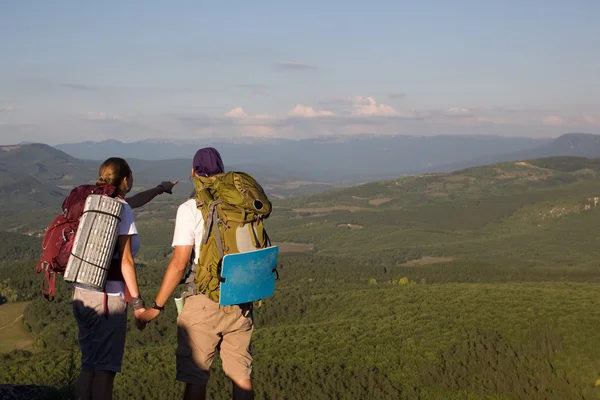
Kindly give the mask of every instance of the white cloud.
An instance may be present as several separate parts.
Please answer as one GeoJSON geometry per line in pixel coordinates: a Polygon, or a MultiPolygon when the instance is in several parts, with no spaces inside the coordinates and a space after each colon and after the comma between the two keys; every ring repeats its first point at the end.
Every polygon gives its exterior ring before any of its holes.
{"type": "Polygon", "coordinates": [[[600,118],[593,117],[589,115],[585,114],[582,114],[584,120],[587,124],[595,126],[600,126],[600,118]]]}
{"type": "Polygon", "coordinates": [[[376,100],[372,97],[354,96],[355,108],[355,115],[366,116],[400,116],[400,114],[394,107],[384,104],[377,104],[376,100]]]}
{"type": "MultiPolygon", "coordinates": [[[[420,135],[443,134],[492,134],[514,136],[525,134],[541,136],[552,136],[565,131],[577,131],[593,125],[600,126],[599,115],[590,111],[586,114],[578,113],[570,114],[563,110],[511,108],[511,112],[499,107],[485,107],[481,105],[450,105],[446,107],[413,109],[397,104],[392,105],[378,102],[377,97],[357,95],[319,101],[294,103],[288,105],[276,104],[280,111],[276,114],[264,113],[270,109],[247,110],[241,104],[224,109],[217,103],[212,108],[188,109],[176,113],[143,115],[136,114],[124,122],[111,124],[111,130],[101,123],[91,123],[86,121],[122,121],[124,116],[111,115],[104,112],[92,112],[82,115],[80,126],[74,124],[67,131],[91,132],[92,129],[103,130],[108,135],[114,135],[118,132],[130,132],[131,136],[146,137],[151,128],[166,132],[173,138],[196,136],[243,137],[273,137],[304,138],[320,136],[339,136],[361,134],[389,135],[398,134],[420,135]]],[[[10,124],[18,122],[9,120],[17,116],[2,114],[0,119],[10,124]]],[[[259,103],[254,103],[252,108],[257,107],[259,103]]]]}
{"type": "Polygon", "coordinates": [[[237,122],[243,122],[243,121],[247,122],[255,120],[260,122],[266,120],[275,119],[276,117],[269,114],[264,114],[250,115],[241,107],[236,107],[224,114],[225,118],[234,119],[240,120],[237,122]]]}
{"type": "Polygon", "coordinates": [[[6,112],[15,111],[15,108],[13,106],[9,105],[8,106],[1,108],[0,107],[0,112],[6,112]]]}
{"type": "Polygon", "coordinates": [[[333,113],[331,111],[323,110],[316,110],[312,107],[299,104],[297,104],[293,109],[288,112],[287,116],[302,117],[310,117],[329,116],[333,116],[333,113]]]}
{"type": "Polygon", "coordinates": [[[215,132],[226,132],[236,136],[285,136],[303,137],[368,133],[369,134],[417,134],[425,132],[433,133],[467,132],[471,129],[507,129],[511,126],[523,126],[535,124],[543,126],[539,121],[549,113],[529,113],[524,110],[514,112],[509,115],[501,109],[486,107],[450,107],[443,109],[414,109],[396,108],[387,104],[379,103],[373,96],[348,96],[321,101],[313,105],[305,104],[297,104],[286,113],[278,115],[263,114],[251,115],[241,106],[236,107],[219,117],[204,115],[183,115],[178,119],[186,125],[186,131],[213,128],[215,132]]]}
{"type": "Polygon", "coordinates": [[[444,115],[451,117],[468,117],[473,116],[473,112],[470,108],[454,107],[453,108],[449,108],[444,111],[444,115]]]}
{"type": "Polygon", "coordinates": [[[555,115],[550,115],[552,116],[547,116],[542,119],[542,123],[545,125],[557,126],[565,124],[565,120],[562,118],[555,115]]]}
{"type": "Polygon", "coordinates": [[[226,117],[247,117],[248,115],[242,107],[235,107],[235,108],[226,113],[225,114],[226,117]]]}
{"type": "Polygon", "coordinates": [[[125,120],[121,117],[115,115],[111,115],[103,112],[87,112],[87,113],[81,116],[80,118],[87,121],[92,121],[96,122],[99,121],[123,121],[125,120]]]}

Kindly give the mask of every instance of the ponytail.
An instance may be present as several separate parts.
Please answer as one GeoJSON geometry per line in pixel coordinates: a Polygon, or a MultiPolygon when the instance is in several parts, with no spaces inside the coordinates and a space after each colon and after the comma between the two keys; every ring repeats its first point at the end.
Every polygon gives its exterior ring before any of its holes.
{"type": "Polygon", "coordinates": [[[121,181],[126,178],[131,176],[132,172],[127,162],[123,158],[112,157],[103,162],[99,169],[99,177],[96,183],[99,186],[110,185],[118,187],[121,181]]]}

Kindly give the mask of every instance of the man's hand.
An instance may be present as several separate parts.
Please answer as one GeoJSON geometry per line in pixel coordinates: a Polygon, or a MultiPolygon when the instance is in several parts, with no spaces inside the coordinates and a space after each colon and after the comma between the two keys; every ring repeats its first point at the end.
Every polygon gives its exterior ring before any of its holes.
{"type": "Polygon", "coordinates": [[[145,323],[147,323],[153,320],[160,314],[159,310],[152,308],[148,308],[140,317],[141,321],[145,323]]]}
{"type": "Polygon", "coordinates": [[[137,329],[142,330],[146,327],[146,322],[141,319],[142,316],[146,310],[145,308],[141,308],[137,310],[134,310],[135,324],[137,328],[137,329]]]}
{"type": "Polygon", "coordinates": [[[164,181],[159,184],[159,186],[163,188],[164,192],[171,194],[172,194],[172,190],[175,185],[180,181],[178,180],[174,181],[164,181]]]}

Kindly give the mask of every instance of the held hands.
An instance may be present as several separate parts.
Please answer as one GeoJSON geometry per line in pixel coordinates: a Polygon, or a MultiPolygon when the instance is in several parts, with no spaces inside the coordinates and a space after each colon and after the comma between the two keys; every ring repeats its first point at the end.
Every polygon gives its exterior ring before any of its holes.
{"type": "Polygon", "coordinates": [[[178,180],[174,181],[164,181],[162,182],[157,186],[162,188],[164,192],[171,194],[172,194],[172,190],[175,185],[180,181],[178,180]]]}
{"type": "Polygon", "coordinates": [[[141,314],[140,319],[144,324],[148,323],[155,319],[160,314],[160,310],[159,310],[152,308],[148,308],[141,314]]]}
{"type": "Polygon", "coordinates": [[[137,329],[142,330],[145,328],[146,324],[141,318],[144,313],[146,310],[145,308],[141,308],[137,310],[134,310],[135,324],[137,328],[137,329]]]}

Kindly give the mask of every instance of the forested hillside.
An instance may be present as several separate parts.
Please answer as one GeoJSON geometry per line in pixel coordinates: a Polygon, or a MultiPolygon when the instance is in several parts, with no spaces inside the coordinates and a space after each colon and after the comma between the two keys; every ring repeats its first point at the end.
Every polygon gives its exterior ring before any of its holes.
{"type": "MultiPolygon", "coordinates": [[[[275,211],[266,223],[272,240],[286,250],[280,257],[280,276],[274,296],[255,305],[256,332],[254,338],[256,396],[263,399],[375,399],[596,399],[600,397],[599,299],[600,281],[598,230],[600,223],[600,159],[560,157],[508,163],[374,183],[302,198],[275,201],[275,211]]],[[[33,345],[3,355],[0,382],[55,386],[66,395],[76,376],[79,360],[69,289],[61,282],[57,301],[49,305],[39,294],[41,276],[33,274],[38,239],[7,233],[1,237],[0,294],[12,302],[33,300],[24,313],[23,327],[33,335],[33,345]]],[[[140,332],[130,322],[124,371],[116,379],[116,399],[152,399],[179,398],[183,387],[175,381],[176,309],[172,301],[158,320],[140,332]]],[[[155,295],[168,261],[176,204],[166,201],[151,204],[137,211],[142,247],[138,260],[142,295],[149,300],[155,295]]],[[[216,364],[208,398],[228,398],[229,385],[216,364]]]]}

